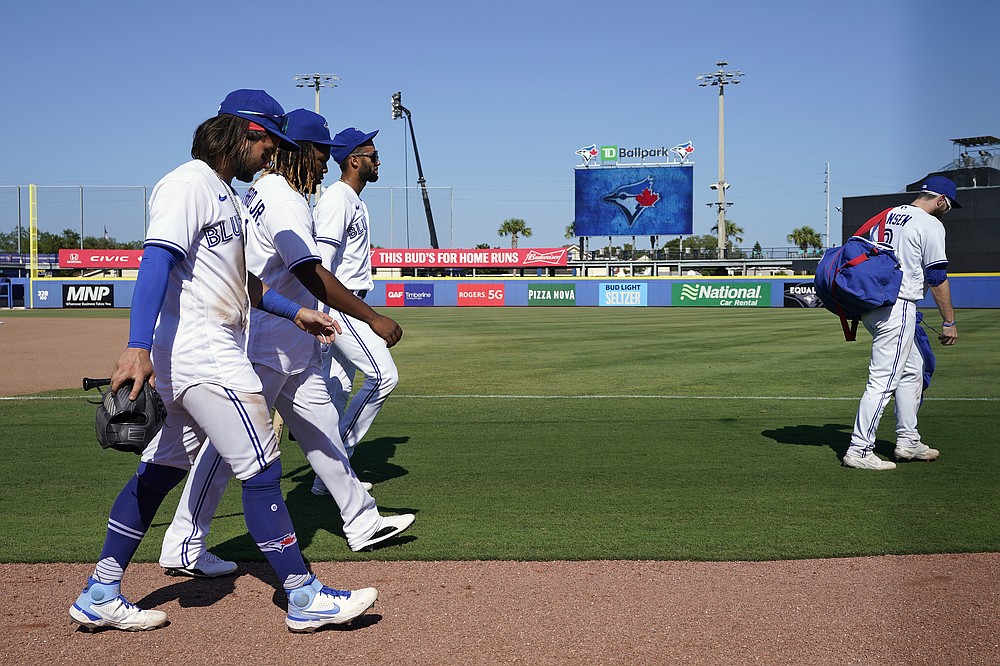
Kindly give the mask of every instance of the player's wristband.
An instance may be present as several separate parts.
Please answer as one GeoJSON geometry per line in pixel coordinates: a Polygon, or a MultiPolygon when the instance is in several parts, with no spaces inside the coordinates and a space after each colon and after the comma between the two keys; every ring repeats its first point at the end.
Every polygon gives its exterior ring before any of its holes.
{"type": "Polygon", "coordinates": [[[943,321],[942,324],[943,327],[954,327],[956,323],[955,321],[949,321],[951,322],[943,321]]]}
{"type": "Polygon", "coordinates": [[[263,295],[258,306],[261,310],[293,321],[301,308],[301,306],[272,289],[268,289],[263,295]]]}

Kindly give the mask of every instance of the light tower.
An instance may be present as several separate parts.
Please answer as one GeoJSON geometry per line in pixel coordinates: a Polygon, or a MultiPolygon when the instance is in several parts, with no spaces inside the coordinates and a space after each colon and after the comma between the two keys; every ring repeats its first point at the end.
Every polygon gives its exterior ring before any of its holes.
{"type": "Polygon", "coordinates": [[[418,175],[418,183],[421,187],[424,207],[428,225],[431,247],[435,249],[439,248],[430,202],[423,174],[415,137],[410,111],[401,104],[401,92],[397,92],[391,95],[392,120],[400,119],[405,113],[409,126],[418,175]]]}
{"type": "Polygon", "coordinates": [[[336,87],[336,81],[340,81],[340,77],[334,74],[322,74],[317,73],[311,74],[295,75],[292,79],[296,81],[296,87],[303,88],[313,88],[315,91],[315,105],[314,109],[315,113],[320,114],[320,89],[324,87],[336,87]]]}
{"type": "Polygon", "coordinates": [[[715,86],[719,87],[718,144],[719,157],[718,164],[718,181],[709,187],[718,191],[717,209],[718,246],[719,259],[724,258],[727,235],[725,219],[727,207],[725,199],[725,192],[729,185],[725,180],[724,159],[724,90],[726,85],[740,83],[739,79],[744,73],[738,70],[727,71],[723,68],[729,63],[725,61],[719,61],[715,64],[719,67],[718,71],[697,75],[700,87],[715,86]]]}

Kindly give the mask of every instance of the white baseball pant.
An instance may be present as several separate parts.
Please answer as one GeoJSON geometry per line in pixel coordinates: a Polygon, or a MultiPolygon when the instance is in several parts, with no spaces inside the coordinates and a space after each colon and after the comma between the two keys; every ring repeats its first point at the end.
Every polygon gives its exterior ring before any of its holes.
{"type": "Polygon", "coordinates": [[[254,476],[278,458],[280,454],[271,424],[270,414],[264,394],[242,392],[211,383],[203,383],[189,386],[175,400],[167,390],[161,394],[168,414],[163,427],[142,454],[142,461],[183,469],[190,469],[207,446],[206,438],[219,443],[217,449],[213,446],[213,456],[226,460],[229,475],[245,480],[254,476]]]}
{"type": "Polygon", "coordinates": [[[913,301],[898,299],[894,306],[875,309],[865,314],[862,321],[873,337],[868,383],[860,402],[848,454],[859,456],[865,455],[874,449],[877,431],[881,417],[890,397],[895,398],[896,436],[898,445],[916,444],[921,440],[917,428],[917,416],[923,389],[923,359],[914,340],[917,307],[913,301]]]}
{"type": "MultiPolygon", "coordinates": [[[[317,364],[291,377],[263,365],[255,365],[255,370],[260,377],[264,388],[263,398],[281,414],[316,474],[321,478],[339,507],[349,545],[361,543],[377,530],[380,520],[375,500],[365,491],[350,465],[348,456],[337,433],[337,414],[317,364]]],[[[191,566],[204,551],[211,521],[233,472],[220,458],[213,441],[204,446],[188,478],[172,522],[168,528],[161,548],[160,565],[169,568],[191,566]]]]}
{"type": "Polygon", "coordinates": [[[324,347],[322,355],[322,370],[334,405],[341,416],[339,433],[349,457],[353,454],[354,450],[367,433],[386,399],[398,384],[399,376],[397,368],[385,341],[380,337],[365,323],[346,314],[338,312],[344,333],[336,336],[332,344],[324,347]],[[352,399],[350,396],[356,372],[360,371],[364,377],[364,382],[352,399]]]}

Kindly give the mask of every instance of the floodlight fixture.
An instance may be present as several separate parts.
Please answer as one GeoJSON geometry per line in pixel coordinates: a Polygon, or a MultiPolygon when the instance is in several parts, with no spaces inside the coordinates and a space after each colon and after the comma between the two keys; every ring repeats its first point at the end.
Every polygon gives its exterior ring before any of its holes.
{"type": "Polygon", "coordinates": [[[337,87],[336,82],[340,80],[339,76],[335,74],[325,74],[315,73],[313,74],[307,74],[295,75],[293,79],[296,83],[296,87],[301,88],[313,88],[315,91],[315,113],[320,114],[320,89],[324,87],[328,87],[332,88],[337,87]]]}
{"type": "Polygon", "coordinates": [[[730,185],[725,181],[724,162],[724,89],[726,85],[739,83],[739,77],[744,76],[743,72],[736,70],[725,70],[728,62],[720,60],[715,63],[720,68],[716,71],[701,74],[696,77],[700,87],[719,86],[719,106],[718,129],[719,142],[718,181],[710,187],[718,192],[718,201],[715,205],[718,209],[718,254],[720,259],[725,257],[726,238],[725,229],[725,213],[728,205],[725,200],[725,192],[730,185]]]}
{"type": "Polygon", "coordinates": [[[418,175],[417,181],[421,188],[422,196],[429,232],[431,247],[435,249],[439,248],[429,197],[416,142],[410,110],[403,106],[401,102],[401,92],[397,92],[391,95],[391,102],[392,120],[399,119],[405,114],[408,123],[418,175]]]}

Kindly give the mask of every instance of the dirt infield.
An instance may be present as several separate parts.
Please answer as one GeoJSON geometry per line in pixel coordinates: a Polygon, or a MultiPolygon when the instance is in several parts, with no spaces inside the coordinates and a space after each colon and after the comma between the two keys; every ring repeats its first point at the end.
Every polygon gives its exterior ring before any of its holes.
{"type": "MultiPolygon", "coordinates": [[[[506,664],[1000,664],[1000,554],[965,554],[749,563],[637,562],[390,562],[314,563],[314,570],[329,584],[344,587],[376,586],[381,593],[375,608],[352,626],[305,635],[288,634],[283,625],[283,598],[265,564],[243,564],[237,576],[212,581],[167,578],[155,564],[131,566],[124,589],[134,603],[166,611],[172,623],[164,629],[140,634],[106,631],[91,634],[74,630],[67,613],[92,564],[0,564],[8,606],[0,631],[0,662],[15,664],[121,663],[125,662],[198,664],[249,663],[506,664]]],[[[3,352],[0,396],[79,386],[82,375],[106,375],[127,338],[127,320],[4,318],[0,312],[0,348],[3,352]]]]}

